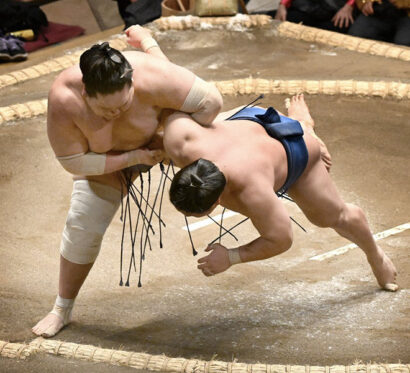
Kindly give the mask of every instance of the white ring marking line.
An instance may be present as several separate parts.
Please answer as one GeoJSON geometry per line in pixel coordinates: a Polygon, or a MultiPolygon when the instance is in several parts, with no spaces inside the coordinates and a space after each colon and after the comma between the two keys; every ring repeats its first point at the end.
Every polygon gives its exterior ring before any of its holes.
{"type": "MultiPolygon", "coordinates": [[[[323,254],[317,255],[308,259],[311,260],[322,261],[333,256],[341,255],[352,249],[357,247],[357,245],[352,243],[347,245],[346,245],[337,249],[332,250],[323,254]]],[[[410,228],[410,223],[406,223],[395,227],[378,233],[373,236],[376,241],[383,238],[402,232],[410,228]]]]}
{"type": "MultiPolygon", "coordinates": [[[[205,219],[188,225],[190,231],[193,231],[214,223],[211,219],[207,218],[205,219]]],[[[240,215],[240,214],[234,211],[228,210],[224,213],[224,221],[226,217],[227,218],[238,215],[240,215]]],[[[221,214],[211,217],[215,220],[220,222],[221,218],[221,214]]],[[[290,201],[284,199],[281,201],[285,204],[290,204],[290,201]]],[[[186,225],[180,229],[187,230],[187,226],[186,225]]]]}
{"type": "MultiPolygon", "coordinates": [[[[188,225],[190,231],[194,231],[203,227],[214,223],[211,219],[207,218],[205,219],[188,225]]],[[[227,218],[234,216],[239,215],[238,213],[230,210],[228,210],[222,215],[224,216],[224,220],[227,218]]],[[[222,213],[218,215],[211,217],[216,221],[220,222],[222,213]]],[[[188,230],[187,226],[185,226],[181,228],[184,230],[188,230]]]]}

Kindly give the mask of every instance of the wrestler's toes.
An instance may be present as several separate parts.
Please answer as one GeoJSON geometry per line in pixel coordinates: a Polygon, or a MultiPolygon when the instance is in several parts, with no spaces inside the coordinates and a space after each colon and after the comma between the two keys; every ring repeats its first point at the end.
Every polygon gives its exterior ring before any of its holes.
{"type": "Polygon", "coordinates": [[[41,336],[45,338],[49,338],[55,336],[62,328],[63,327],[50,326],[49,328],[42,333],[41,332],[41,336]]]}
{"type": "Polygon", "coordinates": [[[41,336],[47,338],[53,337],[55,335],[64,327],[64,325],[61,321],[56,323],[51,324],[45,329],[41,332],[41,336]]]}
{"type": "Polygon", "coordinates": [[[399,286],[397,284],[393,283],[388,283],[384,285],[383,290],[389,291],[392,292],[396,292],[399,288],[399,286]]]}
{"type": "Polygon", "coordinates": [[[47,338],[53,336],[59,332],[64,326],[64,324],[62,320],[57,316],[53,314],[48,314],[46,317],[39,322],[32,328],[32,332],[38,336],[42,336],[47,338]]]}
{"type": "Polygon", "coordinates": [[[45,327],[42,326],[43,322],[43,320],[42,320],[36,324],[32,329],[32,332],[37,335],[40,335],[41,334],[41,330],[45,327]]]}
{"type": "Polygon", "coordinates": [[[44,330],[48,328],[49,327],[49,323],[47,324],[45,324],[43,320],[42,320],[32,328],[32,332],[37,335],[40,336],[44,330]]]}

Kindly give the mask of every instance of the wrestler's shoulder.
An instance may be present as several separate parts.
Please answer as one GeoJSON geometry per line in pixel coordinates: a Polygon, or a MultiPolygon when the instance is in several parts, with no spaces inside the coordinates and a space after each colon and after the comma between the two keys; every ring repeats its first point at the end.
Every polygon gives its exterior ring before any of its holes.
{"type": "Polygon", "coordinates": [[[174,71],[176,65],[171,62],[167,60],[138,51],[130,51],[129,54],[124,54],[131,65],[134,71],[133,78],[143,80],[157,80],[156,78],[160,79],[164,72],[174,71]]]}
{"type": "Polygon", "coordinates": [[[131,65],[134,68],[144,66],[150,66],[154,67],[163,62],[163,60],[140,51],[125,51],[123,53],[127,60],[131,65]]]}
{"type": "Polygon", "coordinates": [[[81,98],[82,82],[81,77],[81,73],[79,73],[79,69],[73,67],[62,72],[54,81],[50,89],[48,97],[49,103],[49,107],[52,109],[57,106],[60,109],[68,110],[72,109],[77,110],[82,101],[81,98]]]}

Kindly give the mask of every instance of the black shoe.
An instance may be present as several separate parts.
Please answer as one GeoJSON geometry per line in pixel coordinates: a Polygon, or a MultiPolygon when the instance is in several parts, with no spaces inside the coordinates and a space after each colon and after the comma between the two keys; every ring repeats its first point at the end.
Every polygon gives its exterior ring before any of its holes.
{"type": "Polygon", "coordinates": [[[4,36],[0,36],[0,61],[9,61],[11,60],[11,56],[8,49],[7,42],[4,36]]]}
{"type": "Polygon", "coordinates": [[[5,37],[5,38],[8,49],[9,54],[12,61],[15,61],[26,60],[28,55],[23,46],[23,42],[17,38],[9,35],[5,37]]]}

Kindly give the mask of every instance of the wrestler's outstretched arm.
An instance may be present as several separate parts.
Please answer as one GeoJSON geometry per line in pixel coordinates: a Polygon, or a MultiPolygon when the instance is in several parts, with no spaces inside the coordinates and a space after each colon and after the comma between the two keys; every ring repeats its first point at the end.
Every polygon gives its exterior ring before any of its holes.
{"type": "MultiPolygon", "coordinates": [[[[165,109],[172,109],[184,112],[188,114],[198,123],[204,126],[210,125],[222,108],[223,102],[222,96],[214,84],[208,83],[203,80],[187,69],[165,60],[153,57],[145,54],[143,60],[139,62],[139,68],[144,71],[144,74],[138,78],[138,91],[142,98],[158,107],[165,109]]],[[[131,62],[131,58],[139,58],[135,55],[126,58],[131,62]]]]}
{"type": "Polygon", "coordinates": [[[233,264],[230,259],[229,250],[234,250],[239,257],[237,262],[248,262],[266,259],[280,254],[289,249],[292,243],[292,235],[291,222],[286,210],[273,191],[271,184],[263,182],[263,177],[258,180],[253,180],[252,185],[248,185],[237,196],[237,203],[241,207],[238,212],[250,218],[253,224],[261,236],[246,244],[233,249],[229,249],[219,244],[210,245],[206,250],[210,254],[198,260],[198,269],[202,270],[204,274],[208,276],[220,273],[226,270],[233,264]]]}
{"type": "Polygon", "coordinates": [[[158,44],[152,36],[152,34],[150,30],[139,25],[133,25],[128,28],[124,31],[127,37],[127,43],[134,47],[142,49],[144,52],[156,57],[166,60],[168,60],[167,56],[163,53],[158,44]]]}

